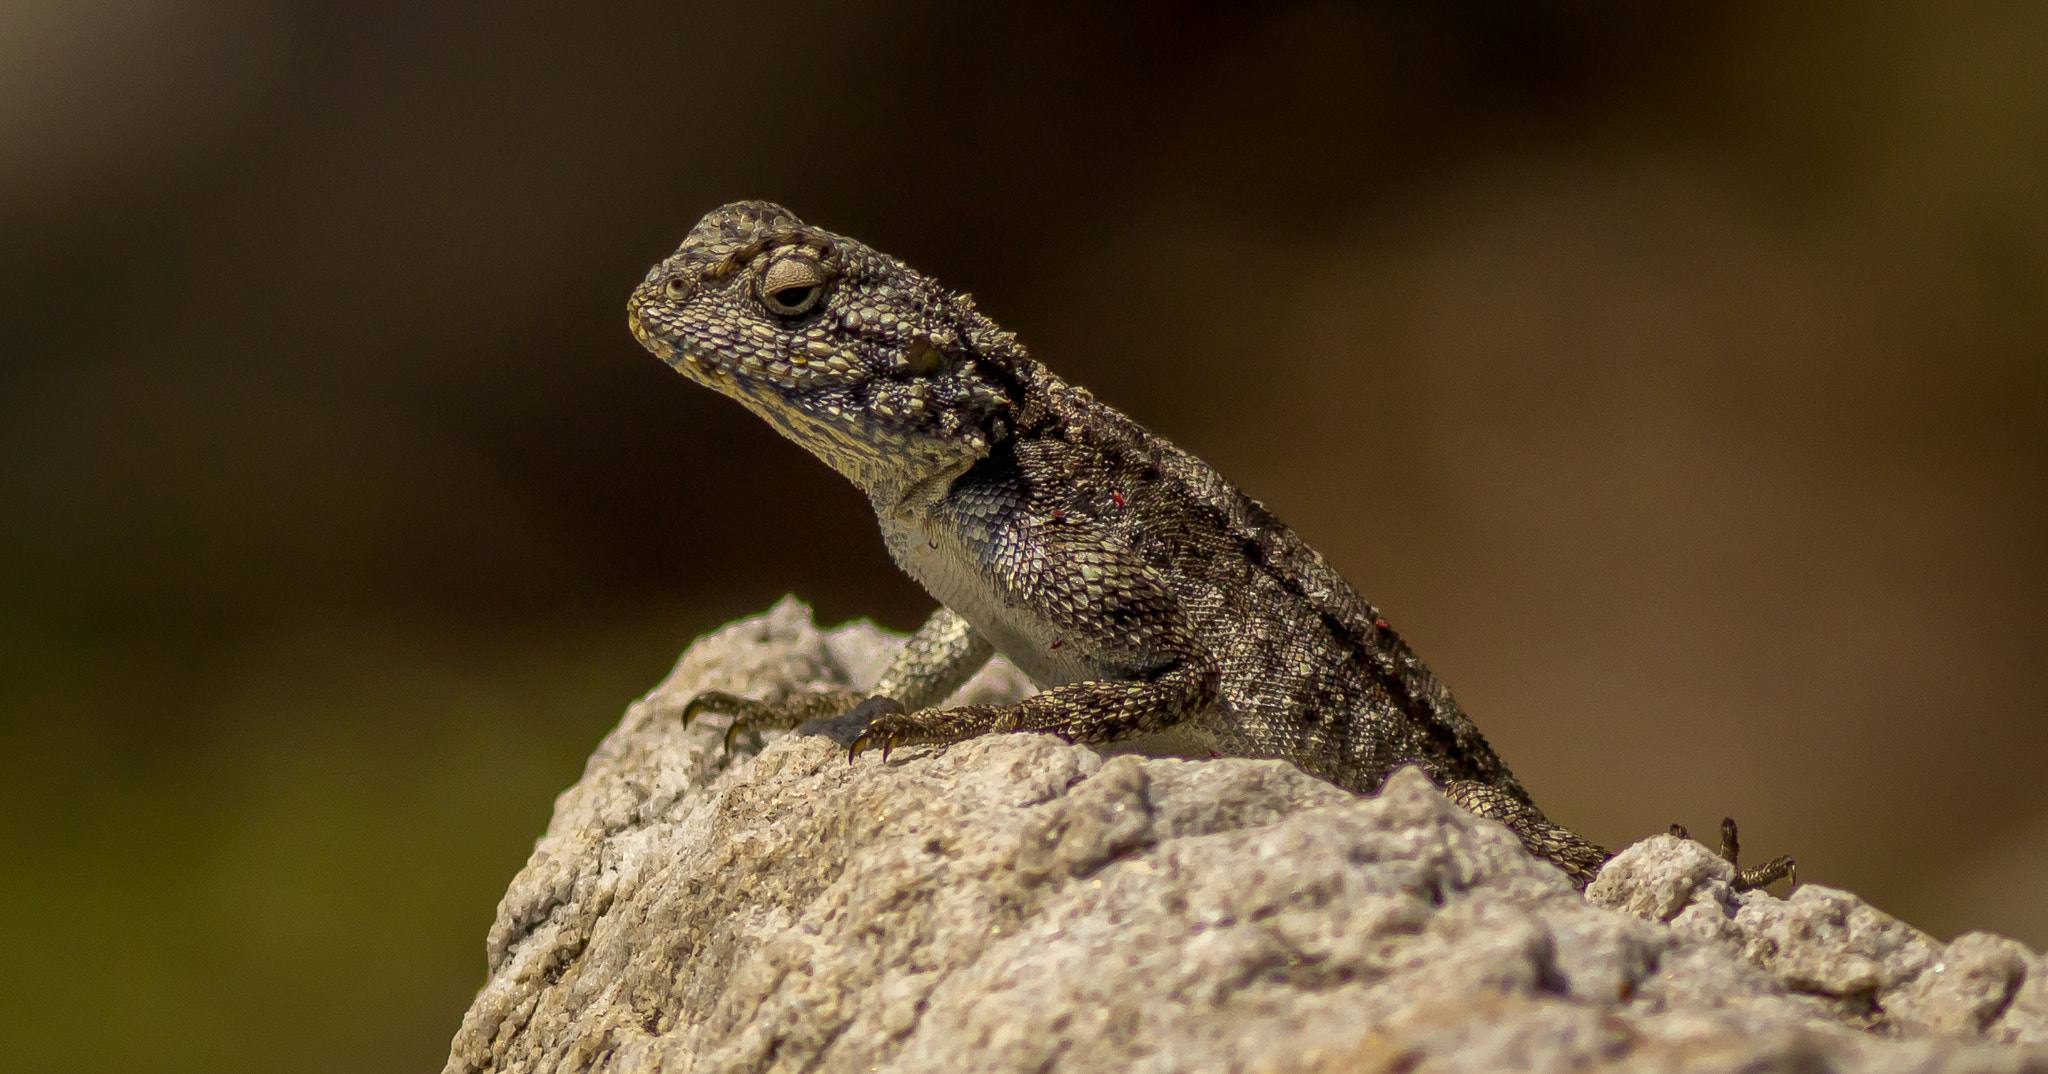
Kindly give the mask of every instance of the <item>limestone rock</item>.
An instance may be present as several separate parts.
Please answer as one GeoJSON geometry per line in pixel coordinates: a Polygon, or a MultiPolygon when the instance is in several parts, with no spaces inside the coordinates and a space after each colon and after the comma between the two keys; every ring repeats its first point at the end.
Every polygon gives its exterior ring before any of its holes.
{"type": "MultiPolygon", "coordinates": [[[[831,719],[722,753],[723,718],[681,728],[673,713],[701,689],[765,696],[873,680],[899,640],[863,624],[821,634],[803,605],[788,601],[699,641],[600,745],[504,898],[487,942],[489,976],[455,1038],[446,1071],[831,1071],[1556,1070],[1593,1065],[1710,1070],[2047,1071],[2048,961],[2012,941],[1973,932],[1945,946],[1837,890],[1808,886],[1788,900],[1729,890],[1727,865],[1694,843],[1658,836],[1623,852],[1583,898],[1556,869],[1527,855],[1504,828],[1456,809],[1416,770],[1398,772],[1377,797],[1362,800],[1280,762],[1108,756],[1043,735],[1018,734],[845,761],[855,724],[831,719]]],[[[960,701],[1019,697],[1030,687],[1000,661],[963,689],[960,701]]]]}

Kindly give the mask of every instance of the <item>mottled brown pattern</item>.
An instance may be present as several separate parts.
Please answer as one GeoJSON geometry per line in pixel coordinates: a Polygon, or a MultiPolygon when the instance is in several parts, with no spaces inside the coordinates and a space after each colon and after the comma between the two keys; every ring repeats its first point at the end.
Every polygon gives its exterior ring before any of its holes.
{"type": "MultiPolygon", "coordinates": [[[[1094,745],[1138,741],[1173,752],[1286,759],[1353,792],[1372,794],[1397,767],[1417,765],[1465,807],[1510,826],[1529,848],[1585,885],[1608,853],[1545,818],[1464,712],[1388,623],[1291,530],[1208,466],[1049,372],[962,296],[856,241],[808,226],[775,204],[744,201],[707,214],[674,255],[654,268],[629,302],[634,335],[682,374],[738,400],[867,491],[895,560],[945,605],[883,679],[891,693],[855,747],[954,742],[990,732],[1032,730],[1094,745]],[[1045,690],[1015,705],[930,708],[998,650],[1045,690]]],[[[735,714],[735,726],[789,726],[824,705],[850,706],[852,696],[767,705],[719,695],[691,706],[735,714]]]]}

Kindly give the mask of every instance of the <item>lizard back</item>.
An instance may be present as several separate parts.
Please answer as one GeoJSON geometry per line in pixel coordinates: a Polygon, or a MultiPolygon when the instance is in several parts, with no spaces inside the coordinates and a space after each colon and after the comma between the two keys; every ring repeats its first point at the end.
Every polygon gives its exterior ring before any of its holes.
{"type": "Polygon", "coordinates": [[[1449,693],[1380,614],[1287,525],[1204,462],[1039,366],[1031,377],[1049,402],[1042,423],[1017,429],[1008,445],[1024,474],[1067,474],[1061,484],[1038,495],[1063,498],[1062,509],[1091,515],[1165,579],[1218,663],[1224,683],[1214,707],[1198,721],[1202,733],[1219,741],[1218,753],[1286,758],[1349,789],[1370,794],[1395,767],[1421,762],[1437,780],[1470,780],[1494,785],[1521,801],[1529,797],[1449,693]]]}

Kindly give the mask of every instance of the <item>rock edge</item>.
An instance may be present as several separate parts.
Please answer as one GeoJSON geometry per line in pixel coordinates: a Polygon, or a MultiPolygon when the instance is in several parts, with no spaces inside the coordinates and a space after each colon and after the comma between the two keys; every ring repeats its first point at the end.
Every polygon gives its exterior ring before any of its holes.
{"type": "MultiPolygon", "coordinates": [[[[794,598],[699,640],[600,744],[502,901],[487,941],[488,978],[454,1038],[446,1072],[655,1072],[937,1070],[1557,1070],[1600,1066],[1696,1070],[2048,1071],[2048,959],[2009,939],[1973,932],[1944,945],[1841,891],[1809,884],[1787,900],[1729,889],[1730,868],[1699,844],[1661,836],[1623,850],[1582,898],[1555,868],[1530,857],[1504,828],[1456,809],[1416,770],[1398,772],[1376,798],[1359,799],[1281,762],[1110,756],[1041,735],[1007,735],[848,765],[844,749],[859,728],[833,719],[722,753],[722,718],[682,728],[673,716],[694,693],[715,688],[759,697],[873,680],[901,640],[862,623],[822,633],[794,598]]],[[[956,702],[1020,697],[1030,686],[1000,660],[965,687],[956,702]]]]}

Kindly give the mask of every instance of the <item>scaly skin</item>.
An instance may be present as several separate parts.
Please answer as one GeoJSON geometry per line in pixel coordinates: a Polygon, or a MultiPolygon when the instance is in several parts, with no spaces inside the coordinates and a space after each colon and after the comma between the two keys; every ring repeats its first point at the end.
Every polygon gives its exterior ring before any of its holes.
{"type": "MultiPolygon", "coordinates": [[[[1610,855],[1545,817],[1464,712],[1385,619],[1288,528],[1209,467],[1048,371],[962,296],[852,239],[811,227],[769,202],[740,202],[709,213],[635,291],[628,306],[635,337],[681,374],[737,400],[867,492],[892,557],[942,603],[866,702],[850,691],[769,704],[720,694],[696,698],[686,710],[734,713],[734,727],[783,726],[861,705],[874,718],[852,748],[955,742],[987,733],[1035,730],[1094,745],[1137,740],[1155,751],[1284,759],[1356,793],[1372,794],[1396,767],[1418,765],[1465,809],[1500,821],[1582,887],[1610,855]],[[933,709],[995,652],[1001,652],[1043,689],[1017,704],[933,709]]],[[[1744,872],[1750,885],[1781,876],[1775,863],[1744,872]]]]}

